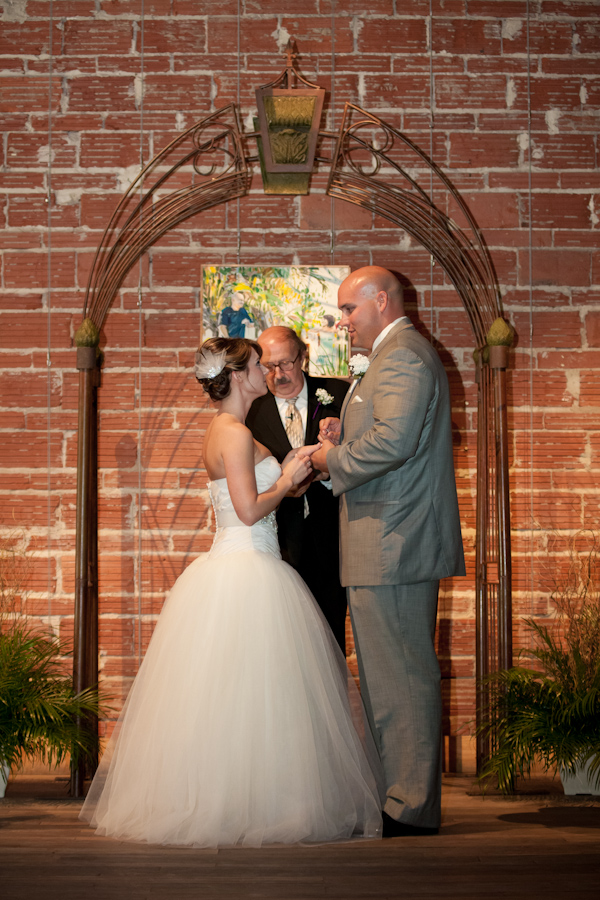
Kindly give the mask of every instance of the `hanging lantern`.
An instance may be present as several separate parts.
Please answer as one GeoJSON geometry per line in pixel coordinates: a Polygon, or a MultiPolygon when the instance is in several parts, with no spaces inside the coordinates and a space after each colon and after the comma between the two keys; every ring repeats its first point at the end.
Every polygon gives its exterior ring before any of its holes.
{"type": "Polygon", "coordinates": [[[286,48],[287,67],[275,81],[256,89],[256,96],[260,134],[258,142],[265,193],[308,193],[309,176],[313,168],[325,91],[303,78],[297,70],[294,61],[298,51],[294,42],[290,40],[286,48]]]}

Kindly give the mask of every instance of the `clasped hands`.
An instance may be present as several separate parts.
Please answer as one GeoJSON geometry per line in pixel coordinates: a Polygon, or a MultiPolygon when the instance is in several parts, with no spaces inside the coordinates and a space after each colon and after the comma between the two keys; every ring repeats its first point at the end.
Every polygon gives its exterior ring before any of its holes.
{"type": "Polygon", "coordinates": [[[329,476],[327,465],[327,454],[330,449],[339,444],[341,428],[340,420],[335,417],[328,417],[321,420],[317,444],[304,446],[291,451],[286,460],[295,456],[302,459],[309,457],[312,467],[312,471],[301,483],[290,490],[286,496],[299,497],[303,495],[314,480],[326,480],[329,476]]]}

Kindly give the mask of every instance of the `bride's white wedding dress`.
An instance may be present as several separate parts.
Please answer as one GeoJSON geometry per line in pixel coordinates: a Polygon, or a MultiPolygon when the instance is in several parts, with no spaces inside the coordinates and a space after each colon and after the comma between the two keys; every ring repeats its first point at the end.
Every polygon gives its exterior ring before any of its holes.
{"type": "MultiPolygon", "coordinates": [[[[295,571],[280,559],[274,513],[249,528],[235,514],[225,478],[209,483],[218,529],[209,557],[196,559],[181,575],[168,596],[149,647],[81,813],[100,834],[126,840],[206,847],[381,837],[380,768],[359,697],[343,658],[309,590],[295,571]]],[[[276,481],[281,471],[276,460],[270,456],[256,465],[257,488],[262,493],[276,481]]],[[[315,566],[327,565],[327,560],[315,559],[315,566]]]]}

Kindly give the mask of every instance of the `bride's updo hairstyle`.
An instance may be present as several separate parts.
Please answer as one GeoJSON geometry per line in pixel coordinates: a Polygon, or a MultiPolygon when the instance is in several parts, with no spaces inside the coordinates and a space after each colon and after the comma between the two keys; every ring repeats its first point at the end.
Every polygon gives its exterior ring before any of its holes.
{"type": "Polygon", "coordinates": [[[253,349],[261,359],[262,349],[257,342],[241,338],[229,338],[215,337],[207,340],[196,354],[195,373],[198,381],[212,401],[221,401],[229,395],[231,388],[231,376],[233,372],[246,370],[250,361],[253,349]]]}

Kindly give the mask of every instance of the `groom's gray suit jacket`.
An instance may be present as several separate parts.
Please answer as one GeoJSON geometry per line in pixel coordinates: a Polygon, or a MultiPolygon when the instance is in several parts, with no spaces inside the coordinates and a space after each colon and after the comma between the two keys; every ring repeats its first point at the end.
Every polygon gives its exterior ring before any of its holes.
{"type": "Polygon", "coordinates": [[[369,369],[347,396],[341,413],[342,439],[339,447],[329,451],[327,459],[334,493],[342,496],[340,521],[341,557],[341,583],[346,586],[410,584],[465,574],[461,533],[453,464],[450,403],[447,376],[436,350],[409,323],[399,322],[371,355],[369,369]]]}

